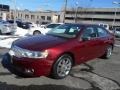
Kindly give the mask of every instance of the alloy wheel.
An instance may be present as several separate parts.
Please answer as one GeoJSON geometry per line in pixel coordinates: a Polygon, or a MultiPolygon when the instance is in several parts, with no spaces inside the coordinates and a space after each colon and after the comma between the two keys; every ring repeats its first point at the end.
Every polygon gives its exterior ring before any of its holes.
{"type": "Polygon", "coordinates": [[[57,69],[57,73],[60,77],[64,77],[68,75],[71,69],[72,65],[71,58],[67,57],[63,58],[62,58],[58,64],[57,69]]]}

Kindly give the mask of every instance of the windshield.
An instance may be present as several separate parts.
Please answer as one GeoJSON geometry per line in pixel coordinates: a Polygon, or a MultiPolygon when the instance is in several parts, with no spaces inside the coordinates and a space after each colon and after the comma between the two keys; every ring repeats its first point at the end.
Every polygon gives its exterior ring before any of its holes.
{"type": "Polygon", "coordinates": [[[78,26],[74,25],[73,26],[71,25],[67,25],[63,24],[65,25],[61,25],[53,29],[46,34],[51,35],[52,35],[65,38],[75,38],[79,32],[80,31],[80,27],[77,25],[78,26]]]}
{"type": "Polygon", "coordinates": [[[116,28],[116,31],[120,31],[120,28],[116,28]]]}

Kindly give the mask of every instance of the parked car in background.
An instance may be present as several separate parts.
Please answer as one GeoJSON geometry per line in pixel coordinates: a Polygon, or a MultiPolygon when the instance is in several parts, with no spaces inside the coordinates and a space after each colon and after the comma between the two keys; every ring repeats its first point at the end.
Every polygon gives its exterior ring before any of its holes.
{"type": "Polygon", "coordinates": [[[120,38],[120,28],[115,28],[115,31],[113,31],[115,35],[115,37],[116,37],[120,38]]]}
{"type": "Polygon", "coordinates": [[[25,22],[23,23],[29,26],[28,30],[30,28],[38,27],[37,24],[29,22],[25,22]]]}
{"type": "Polygon", "coordinates": [[[103,27],[108,30],[109,30],[109,25],[108,24],[100,23],[99,26],[103,27]]]}
{"type": "Polygon", "coordinates": [[[74,65],[80,64],[99,57],[110,58],[112,51],[114,47],[114,35],[109,32],[104,28],[97,25],[77,24],[63,24],[53,29],[45,35],[39,35],[25,38],[17,40],[13,43],[8,55],[2,60],[9,59],[11,62],[14,68],[20,72],[26,74],[30,76],[47,76],[51,75],[53,78],[60,79],[65,78],[70,73],[71,69],[74,65]]]}
{"type": "MultiPolygon", "coordinates": [[[[53,28],[54,28],[64,23],[54,23],[43,26],[45,27],[37,26],[36,24],[29,22],[16,21],[17,27],[16,32],[13,34],[16,35],[23,36],[28,35],[32,35],[45,34],[53,28]]],[[[13,24],[15,22],[12,20],[8,20],[8,22],[13,24]]]]}
{"type": "Polygon", "coordinates": [[[0,35],[6,34],[10,33],[8,34],[13,33],[14,33],[16,29],[16,27],[14,26],[15,25],[10,23],[6,21],[1,20],[3,21],[0,21],[0,35]]]}
{"type": "Polygon", "coordinates": [[[43,28],[47,25],[51,23],[48,22],[42,22],[40,26],[42,28],[43,28]]]}
{"type": "Polygon", "coordinates": [[[52,29],[64,23],[52,23],[50,24],[49,24],[41,28],[42,27],[36,27],[30,28],[29,33],[31,35],[32,35],[45,34],[52,29]]]}
{"type": "MultiPolygon", "coordinates": [[[[31,23],[19,21],[16,21],[17,27],[25,29],[29,29],[31,23]]],[[[6,21],[12,24],[15,22],[12,20],[10,20],[6,21]]]]}
{"type": "MultiPolygon", "coordinates": [[[[28,23],[24,22],[21,21],[21,20],[17,20],[19,21],[16,21],[16,29],[14,33],[12,34],[15,35],[20,36],[24,36],[28,34],[28,30],[30,29],[30,25],[28,23]]],[[[14,24],[14,22],[15,21],[11,20],[6,21],[12,24],[14,24]]]]}
{"type": "Polygon", "coordinates": [[[120,27],[114,27],[116,28],[112,28],[112,30],[109,30],[111,34],[112,32],[114,34],[116,38],[120,38],[120,27]]]}

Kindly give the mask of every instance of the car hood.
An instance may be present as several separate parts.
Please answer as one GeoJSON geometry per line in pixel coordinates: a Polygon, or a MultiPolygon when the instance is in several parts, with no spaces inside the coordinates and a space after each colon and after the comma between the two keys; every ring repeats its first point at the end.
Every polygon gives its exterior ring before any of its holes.
{"type": "Polygon", "coordinates": [[[35,36],[23,38],[18,40],[14,42],[14,46],[15,45],[21,48],[34,51],[38,51],[48,49],[56,46],[62,44],[68,40],[63,38],[47,35],[37,35],[39,36],[35,36]]]}

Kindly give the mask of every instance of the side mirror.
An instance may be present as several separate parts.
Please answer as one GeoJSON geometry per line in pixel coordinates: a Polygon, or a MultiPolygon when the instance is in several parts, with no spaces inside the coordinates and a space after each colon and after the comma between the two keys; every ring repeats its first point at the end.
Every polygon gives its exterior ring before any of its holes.
{"type": "Polygon", "coordinates": [[[82,41],[87,41],[91,40],[91,37],[82,37],[82,41]]]}

